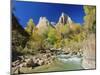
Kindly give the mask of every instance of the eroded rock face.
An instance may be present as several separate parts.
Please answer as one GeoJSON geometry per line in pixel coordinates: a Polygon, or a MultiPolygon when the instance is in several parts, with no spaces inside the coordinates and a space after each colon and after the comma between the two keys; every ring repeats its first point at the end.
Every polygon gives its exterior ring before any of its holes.
{"type": "Polygon", "coordinates": [[[63,25],[67,24],[71,24],[72,22],[71,18],[67,15],[64,13],[62,13],[59,19],[58,24],[62,24],[63,25]]]}
{"type": "Polygon", "coordinates": [[[96,48],[95,41],[95,37],[96,36],[92,35],[90,36],[90,40],[89,38],[85,43],[86,43],[84,46],[83,55],[83,59],[82,64],[83,68],[88,69],[95,69],[96,67],[96,57],[95,52],[96,54],[96,50],[95,46],[96,48]]]}
{"type": "Polygon", "coordinates": [[[40,17],[39,21],[37,25],[37,26],[39,33],[43,33],[45,31],[49,29],[47,28],[51,25],[50,24],[46,17],[40,17]]]}

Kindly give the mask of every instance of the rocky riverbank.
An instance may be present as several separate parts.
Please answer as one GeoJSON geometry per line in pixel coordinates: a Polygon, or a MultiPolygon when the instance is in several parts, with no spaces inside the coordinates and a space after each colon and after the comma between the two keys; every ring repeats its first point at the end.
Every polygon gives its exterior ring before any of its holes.
{"type": "Polygon", "coordinates": [[[48,53],[44,54],[46,53],[42,53],[37,55],[31,56],[19,56],[18,60],[17,60],[13,62],[12,63],[12,73],[16,73],[16,70],[18,72],[19,71],[20,73],[20,69],[23,67],[31,67],[33,69],[35,67],[44,65],[51,64],[55,59],[55,55],[51,54],[53,53],[48,53]]]}

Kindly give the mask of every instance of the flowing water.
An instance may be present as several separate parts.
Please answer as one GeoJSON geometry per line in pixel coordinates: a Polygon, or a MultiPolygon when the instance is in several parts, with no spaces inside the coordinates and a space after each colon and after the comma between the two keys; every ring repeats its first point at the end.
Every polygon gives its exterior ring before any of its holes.
{"type": "Polygon", "coordinates": [[[67,55],[63,54],[59,54],[61,55],[57,55],[57,59],[63,63],[62,69],[67,70],[79,70],[83,69],[81,65],[82,57],[75,55],[71,56],[70,54],[67,55]]]}

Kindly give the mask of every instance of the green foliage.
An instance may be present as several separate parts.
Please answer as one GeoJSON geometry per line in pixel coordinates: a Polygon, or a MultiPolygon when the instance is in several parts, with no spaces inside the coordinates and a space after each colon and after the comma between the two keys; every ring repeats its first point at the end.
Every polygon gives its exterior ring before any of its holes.
{"type": "Polygon", "coordinates": [[[29,22],[27,24],[26,31],[31,35],[33,32],[33,28],[34,30],[35,25],[33,21],[33,19],[29,19],[29,22]]]}
{"type": "Polygon", "coordinates": [[[95,29],[96,25],[96,7],[94,6],[84,6],[84,11],[86,15],[84,18],[84,30],[88,32],[94,32],[96,28],[95,29]]]}
{"type": "Polygon", "coordinates": [[[50,28],[48,34],[48,36],[47,41],[52,45],[56,47],[58,47],[62,37],[60,33],[55,29],[54,28],[50,28]]]}
{"type": "Polygon", "coordinates": [[[82,41],[86,38],[86,34],[83,32],[80,33],[76,35],[72,36],[72,40],[77,42],[81,42],[82,41]]]}
{"type": "Polygon", "coordinates": [[[55,42],[56,40],[57,42],[56,31],[54,29],[50,29],[49,33],[48,34],[48,42],[49,40],[50,44],[54,44],[55,42]]]}

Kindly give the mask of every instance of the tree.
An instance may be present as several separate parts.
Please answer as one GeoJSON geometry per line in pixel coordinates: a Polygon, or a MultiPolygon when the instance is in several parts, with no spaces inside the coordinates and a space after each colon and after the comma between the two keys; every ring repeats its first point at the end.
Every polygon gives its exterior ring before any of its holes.
{"type": "Polygon", "coordinates": [[[31,35],[32,34],[35,27],[35,25],[32,18],[30,19],[29,20],[26,27],[26,31],[31,35]]]}
{"type": "Polygon", "coordinates": [[[84,11],[86,16],[84,18],[84,28],[86,31],[90,31],[90,32],[95,30],[96,20],[96,7],[94,6],[84,6],[84,11]]]}

